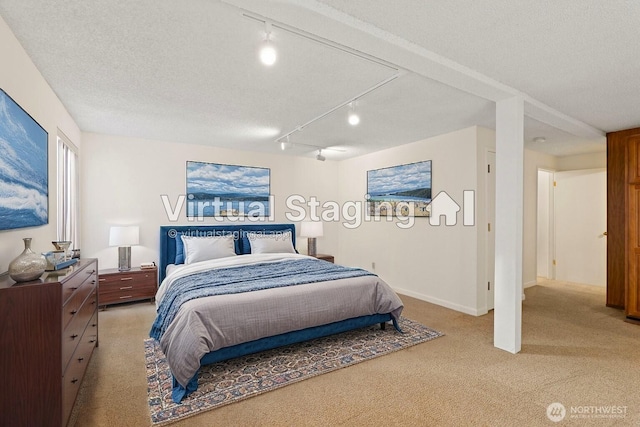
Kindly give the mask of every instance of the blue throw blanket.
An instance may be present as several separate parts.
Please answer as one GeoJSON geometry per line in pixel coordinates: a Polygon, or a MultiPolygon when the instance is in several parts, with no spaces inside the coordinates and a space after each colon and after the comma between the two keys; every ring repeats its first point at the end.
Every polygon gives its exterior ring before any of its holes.
{"type": "Polygon", "coordinates": [[[333,280],[371,275],[376,275],[363,269],[346,267],[315,259],[292,259],[276,262],[223,268],[204,271],[177,279],[164,296],[160,305],[157,310],[157,316],[149,335],[159,341],[179,310],[181,305],[193,299],[210,296],[231,294],[333,280]]]}

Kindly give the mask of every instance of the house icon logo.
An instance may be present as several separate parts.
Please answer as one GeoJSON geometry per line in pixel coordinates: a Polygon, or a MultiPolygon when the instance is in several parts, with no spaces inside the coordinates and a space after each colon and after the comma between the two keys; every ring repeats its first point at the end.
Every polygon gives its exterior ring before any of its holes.
{"type": "Polygon", "coordinates": [[[439,226],[441,223],[441,216],[445,216],[445,225],[450,226],[456,225],[457,221],[457,214],[461,209],[459,205],[444,191],[440,191],[430,203],[431,209],[431,215],[429,218],[430,225],[435,226],[439,226]]]}

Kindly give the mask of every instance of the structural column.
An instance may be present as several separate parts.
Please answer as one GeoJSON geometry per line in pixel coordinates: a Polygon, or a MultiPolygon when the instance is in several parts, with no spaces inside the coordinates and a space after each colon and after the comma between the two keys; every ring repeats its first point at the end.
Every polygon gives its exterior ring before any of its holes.
{"type": "Polygon", "coordinates": [[[494,346],[515,354],[521,350],[522,316],[522,264],[523,242],[523,180],[524,158],[524,101],[519,96],[496,102],[496,200],[495,229],[495,297],[494,320],[494,346]]]}

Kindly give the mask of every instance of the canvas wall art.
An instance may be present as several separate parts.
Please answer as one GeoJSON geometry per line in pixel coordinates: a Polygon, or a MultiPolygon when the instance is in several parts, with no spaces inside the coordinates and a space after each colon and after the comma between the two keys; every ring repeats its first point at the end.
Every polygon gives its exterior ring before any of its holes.
{"type": "Polygon", "coordinates": [[[48,223],[48,133],[2,89],[0,89],[0,230],[40,226],[48,223]]]}
{"type": "Polygon", "coordinates": [[[268,217],[270,213],[270,169],[266,168],[187,161],[187,217],[268,217]]]}
{"type": "Polygon", "coordinates": [[[368,205],[369,214],[373,216],[405,216],[426,217],[430,215],[430,208],[432,185],[432,179],[431,160],[367,171],[367,183],[368,205]]]}

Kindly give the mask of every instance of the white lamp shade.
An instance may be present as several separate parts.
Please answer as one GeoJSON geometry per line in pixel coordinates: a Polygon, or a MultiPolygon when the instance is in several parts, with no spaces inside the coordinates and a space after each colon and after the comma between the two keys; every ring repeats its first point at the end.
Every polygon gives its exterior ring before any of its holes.
{"type": "Polygon", "coordinates": [[[113,226],[110,228],[109,245],[112,246],[130,246],[139,244],[139,226],[113,226]]]}
{"type": "Polygon", "coordinates": [[[323,236],[323,223],[319,221],[304,221],[301,223],[300,236],[303,237],[312,238],[319,237],[323,236]]]}

